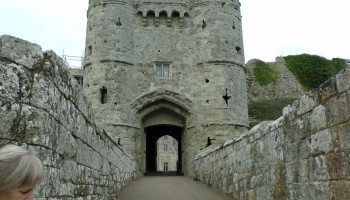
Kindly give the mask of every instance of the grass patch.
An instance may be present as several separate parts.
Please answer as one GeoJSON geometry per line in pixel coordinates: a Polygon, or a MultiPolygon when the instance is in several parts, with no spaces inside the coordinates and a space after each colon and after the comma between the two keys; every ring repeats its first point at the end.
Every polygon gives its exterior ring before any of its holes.
{"type": "Polygon", "coordinates": [[[252,102],[248,104],[248,114],[250,119],[250,123],[249,126],[252,127],[258,124],[263,121],[273,120],[277,119],[282,116],[282,109],[296,100],[295,98],[284,98],[286,99],[265,100],[252,102]]]}
{"type": "Polygon", "coordinates": [[[254,63],[253,73],[254,77],[254,80],[261,86],[265,86],[272,83],[276,83],[275,82],[278,78],[278,71],[276,68],[276,67],[271,66],[268,64],[260,60],[256,60],[254,63]]]}

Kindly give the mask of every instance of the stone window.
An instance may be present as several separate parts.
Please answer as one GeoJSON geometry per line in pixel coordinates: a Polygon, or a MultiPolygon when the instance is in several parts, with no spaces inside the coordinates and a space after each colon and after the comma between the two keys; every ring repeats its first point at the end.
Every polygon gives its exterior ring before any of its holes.
{"type": "Polygon", "coordinates": [[[163,165],[163,169],[164,171],[168,171],[168,162],[164,162],[163,165]]]}
{"type": "Polygon", "coordinates": [[[106,104],[107,102],[107,89],[104,87],[103,86],[100,90],[100,100],[101,104],[106,104]]]}
{"type": "Polygon", "coordinates": [[[156,64],[156,77],[161,78],[169,78],[169,64],[156,64]]]}
{"type": "Polygon", "coordinates": [[[164,144],[164,152],[167,152],[168,150],[168,145],[166,144],[164,144]]]}

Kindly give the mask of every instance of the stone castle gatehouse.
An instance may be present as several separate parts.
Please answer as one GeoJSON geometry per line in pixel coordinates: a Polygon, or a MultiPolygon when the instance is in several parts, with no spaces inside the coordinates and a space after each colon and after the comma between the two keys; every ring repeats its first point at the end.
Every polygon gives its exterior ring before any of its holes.
{"type": "Polygon", "coordinates": [[[219,143],[239,136],[247,130],[248,122],[246,84],[241,23],[240,2],[236,0],[225,1],[209,0],[101,0],[90,0],[89,4],[85,58],[84,63],[84,92],[93,108],[93,115],[97,122],[115,141],[119,141],[128,154],[136,159],[141,173],[156,171],[156,141],[164,135],[169,135],[178,140],[180,167],[187,174],[191,161],[198,151],[206,146],[208,137],[215,139],[214,143],[219,143]]]}

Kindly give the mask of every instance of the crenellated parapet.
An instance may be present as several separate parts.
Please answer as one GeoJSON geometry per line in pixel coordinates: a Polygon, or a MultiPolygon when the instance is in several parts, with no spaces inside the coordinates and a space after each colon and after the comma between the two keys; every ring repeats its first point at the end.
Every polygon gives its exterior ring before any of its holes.
{"type": "Polygon", "coordinates": [[[151,24],[154,24],[155,26],[159,26],[161,22],[160,23],[161,20],[165,21],[166,26],[171,27],[174,21],[178,20],[179,22],[179,26],[182,27],[184,26],[184,21],[186,17],[189,17],[189,9],[185,7],[179,6],[164,8],[164,6],[159,6],[159,8],[156,8],[145,5],[137,7],[137,15],[141,17],[142,19],[142,24],[143,26],[147,26],[151,24]]]}

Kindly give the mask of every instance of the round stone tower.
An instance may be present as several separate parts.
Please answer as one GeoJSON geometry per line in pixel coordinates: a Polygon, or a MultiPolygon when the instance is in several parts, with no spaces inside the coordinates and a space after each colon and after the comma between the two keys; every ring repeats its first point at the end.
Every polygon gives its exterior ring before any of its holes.
{"type": "Polygon", "coordinates": [[[93,109],[97,124],[138,162],[142,173],[156,170],[156,140],[165,135],[170,135],[178,141],[178,172],[191,173],[191,159],[199,150],[205,148],[209,137],[213,145],[220,144],[225,140],[237,137],[245,131],[248,125],[246,84],[241,24],[240,5],[238,0],[136,0],[90,0],[88,16],[86,47],[84,66],[84,92],[93,109]]]}

